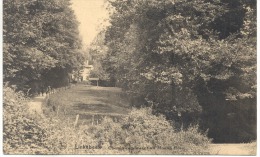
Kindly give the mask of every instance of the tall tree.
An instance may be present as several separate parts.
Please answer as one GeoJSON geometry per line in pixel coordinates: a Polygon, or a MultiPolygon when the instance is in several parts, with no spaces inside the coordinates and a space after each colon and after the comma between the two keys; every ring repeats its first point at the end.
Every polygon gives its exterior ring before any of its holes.
{"type": "MultiPolygon", "coordinates": [[[[81,41],[78,34],[78,24],[71,8],[69,0],[31,0],[27,1],[13,0],[8,1],[6,0],[3,3],[3,48],[4,60],[3,64],[4,70],[4,81],[7,81],[17,86],[21,90],[32,88],[31,92],[36,92],[39,85],[34,84],[46,84],[46,80],[42,80],[45,78],[50,81],[56,81],[65,77],[74,69],[79,67],[83,61],[80,51],[81,45],[81,41]],[[57,74],[54,78],[52,74],[54,71],[64,71],[59,75],[57,74]],[[57,80],[49,80],[53,78],[57,80]]],[[[48,86],[52,84],[47,82],[48,86]]]]}
{"type": "Polygon", "coordinates": [[[255,112],[256,104],[256,91],[255,87],[256,83],[256,12],[255,1],[235,1],[207,0],[200,1],[192,0],[169,0],[157,1],[153,0],[143,1],[124,1],[114,0],[109,3],[114,7],[111,19],[111,26],[107,29],[106,36],[106,43],[108,47],[107,57],[103,63],[108,71],[117,81],[117,85],[123,88],[130,94],[142,99],[144,103],[151,105],[156,112],[162,112],[170,119],[187,124],[200,117],[202,128],[209,129],[209,136],[214,137],[215,141],[221,142],[244,141],[255,139],[255,131],[256,116],[255,112]],[[225,132],[231,124],[236,130],[229,129],[229,134],[225,137],[225,132]],[[241,123],[235,123],[236,119],[240,119],[241,123]],[[232,16],[234,13],[241,17],[232,16]]]}

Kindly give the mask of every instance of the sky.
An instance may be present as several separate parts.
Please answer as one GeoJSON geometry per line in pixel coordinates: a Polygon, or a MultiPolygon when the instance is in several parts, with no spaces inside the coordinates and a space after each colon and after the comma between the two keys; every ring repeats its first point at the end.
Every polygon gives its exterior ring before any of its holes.
{"type": "Polygon", "coordinates": [[[109,22],[104,22],[103,23],[104,19],[108,19],[108,12],[105,7],[105,0],[71,0],[72,4],[72,8],[75,12],[77,19],[80,23],[79,27],[80,35],[81,36],[83,41],[83,45],[86,46],[90,44],[91,42],[102,28],[103,26],[107,26],[109,22]]]}

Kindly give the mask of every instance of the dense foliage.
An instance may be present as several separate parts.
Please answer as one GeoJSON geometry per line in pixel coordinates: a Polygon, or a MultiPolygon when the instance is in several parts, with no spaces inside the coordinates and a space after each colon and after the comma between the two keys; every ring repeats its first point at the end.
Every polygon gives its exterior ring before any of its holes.
{"type": "Polygon", "coordinates": [[[111,81],[105,69],[102,65],[102,61],[105,59],[107,52],[108,49],[106,45],[105,44],[105,32],[104,30],[100,32],[99,32],[88,48],[89,58],[89,64],[93,65],[94,69],[91,71],[90,76],[91,77],[98,77],[102,86],[107,85],[105,84],[111,85],[113,81],[111,81]]]}
{"type": "Polygon", "coordinates": [[[3,3],[3,66],[3,71],[4,81],[17,86],[18,89],[26,91],[31,88],[30,93],[33,94],[39,92],[40,88],[48,86],[56,87],[57,86],[63,86],[68,84],[68,76],[73,70],[75,71],[80,68],[84,61],[84,57],[80,51],[81,47],[81,42],[78,31],[78,23],[70,6],[70,0],[32,0],[28,1],[12,0],[5,0],[3,3]]]}
{"type": "Polygon", "coordinates": [[[106,58],[102,61],[103,67],[109,74],[111,80],[116,80],[116,85],[127,91],[134,99],[139,101],[133,105],[147,104],[153,107],[154,111],[165,114],[167,118],[184,125],[189,123],[200,122],[202,130],[209,128],[209,136],[214,138],[215,142],[245,142],[256,138],[256,0],[233,0],[229,1],[215,0],[205,0],[201,1],[191,0],[164,0],[160,1],[152,0],[145,1],[139,0],[111,0],[111,23],[106,32],[105,44],[108,48],[106,58]]]}
{"type": "Polygon", "coordinates": [[[193,126],[186,130],[176,131],[166,119],[162,116],[156,116],[152,114],[152,110],[149,108],[143,108],[141,109],[133,109],[120,123],[115,123],[112,119],[106,118],[103,121],[100,125],[86,128],[88,132],[92,134],[97,141],[97,142],[101,144],[102,148],[108,148],[117,150],[121,150],[127,151],[131,154],[208,154],[208,145],[210,141],[205,134],[198,132],[198,128],[193,126]]]}
{"type": "Polygon", "coordinates": [[[5,154],[138,154],[136,153],[145,154],[208,154],[208,149],[207,148],[210,141],[205,134],[200,133],[196,127],[191,127],[187,130],[175,131],[168,121],[162,116],[156,116],[152,114],[151,109],[132,110],[130,114],[126,116],[122,122],[114,122],[112,119],[104,118],[102,123],[98,125],[82,125],[75,127],[73,121],[65,118],[49,117],[42,118],[34,114],[28,112],[27,105],[27,101],[22,93],[17,93],[12,89],[8,87],[4,87],[4,108],[3,149],[5,154]],[[91,146],[91,148],[86,148],[87,146],[91,146]]]}
{"type": "Polygon", "coordinates": [[[26,103],[27,101],[24,96],[21,92],[17,93],[12,89],[8,87],[4,87],[3,104],[3,121],[4,119],[3,128],[3,149],[5,154],[46,154],[48,151],[48,147],[45,143],[47,136],[46,132],[33,118],[29,116],[28,109],[26,103]]]}

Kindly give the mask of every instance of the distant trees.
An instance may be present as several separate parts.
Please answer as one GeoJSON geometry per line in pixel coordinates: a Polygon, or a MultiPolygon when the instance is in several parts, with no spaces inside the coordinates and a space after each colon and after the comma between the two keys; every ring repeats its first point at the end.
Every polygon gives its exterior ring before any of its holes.
{"type": "Polygon", "coordinates": [[[28,90],[30,87],[33,94],[38,91],[36,86],[66,86],[68,74],[74,70],[80,68],[84,60],[82,53],[80,52],[81,46],[81,41],[78,32],[78,23],[72,10],[70,7],[70,0],[31,0],[27,1],[13,0],[8,1],[3,1],[3,54],[4,82],[8,82],[13,85],[16,85],[19,90],[28,90]]]}
{"type": "Polygon", "coordinates": [[[103,68],[101,64],[103,60],[106,56],[108,48],[107,47],[105,44],[105,31],[101,31],[95,38],[92,42],[90,46],[88,48],[90,63],[91,64],[95,67],[94,68],[91,72],[91,76],[94,77],[99,77],[99,78],[104,80],[108,78],[108,77],[103,68]]]}
{"type": "Polygon", "coordinates": [[[195,121],[200,122],[202,130],[209,128],[209,136],[214,138],[216,142],[229,142],[248,141],[256,138],[256,0],[232,0],[227,2],[220,0],[205,0],[201,1],[189,0],[166,0],[158,1],[154,0],[144,1],[114,0],[109,2],[113,8],[109,27],[106,32],[106,44],[108,48],[106,58],[102,60],[103,67],[110,75],[110,79],[115,79],[117,86],[122,87],[135,99],[143,100],[138,103],[149,105],[157,112],[164,113],[168,118],[178,123],[188,124],[195,121]]]}
{"type": "Polygon", "coordinates": [[[101,30],[103,31],[100,31],[90,45],[87,50],[89,54],[89,64],[93,65],[94,68],[92,69],[90,73],[90,77],[98,77],[99,79],[99,85],[104,86],[114,86],[114,82],[109,75],[111,74],[107,72],[106,73],[105,67],[106,69],[106,65],[102,64],[106,58],[108,48],[105,43],[105,30],[101,30]]]}

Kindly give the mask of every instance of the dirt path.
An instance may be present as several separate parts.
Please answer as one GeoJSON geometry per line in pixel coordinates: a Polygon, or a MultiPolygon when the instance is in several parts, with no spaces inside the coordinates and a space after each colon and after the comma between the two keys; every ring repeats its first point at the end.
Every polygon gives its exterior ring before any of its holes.
{"type": "Polygon", "coordinates": [[[29,112],[32,114],[36,114],[42,116],[40,117],[45,117],[44,113],[43,115],[42,105],[43,105],[45,101],[46,95],[42,96],[40,96],[34,97],[29,103],[28,101],[29,112]]]}
{"type": "Polygon", "coordinates": [[[242,143],[244,144],[211,144],[209,148],[210,150],[210,154],[213,155],[245,155],[256,155],[256,143],[251,143],[247,144],[242,143]]]}

